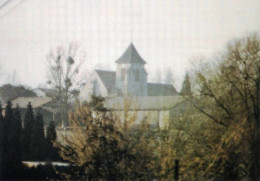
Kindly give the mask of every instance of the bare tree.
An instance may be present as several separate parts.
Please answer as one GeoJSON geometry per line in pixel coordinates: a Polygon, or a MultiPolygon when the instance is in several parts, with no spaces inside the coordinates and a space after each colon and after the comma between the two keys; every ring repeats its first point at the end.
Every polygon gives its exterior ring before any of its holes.
{"type": "Polygon", "coordinates": [[[157,83],[162,83],[163,81],[162,73],[160,69],[157,69],[154,75],[153,76],[153,81],[157,83]]]}
{"type": "Polygon", "coordinates": [[[47,57],[47,68],[48,72],[47,76],[48,78],[48,82],[52,87],[56,89],[57,93],[57,98],[59,105],[61,116],[62,125],[64,126],[65,121],[67,121],[68,113],[70,92],[72,92],[80,86],[79,83],[81,82],[80,77],[80,68],[85,61],[85,53],[79,49],[79,46],[71,42],[67,49],[63,47],[58,47],[55,51],[51,51],[47,57]]]}
{"type": "Polygon", "coordinates": [[[173,73],[171,69],[169,68],[167,69],[165,69],[164,72],[165,76],[164,74],[164,83],[174,85],[175,81],[173,73]]]}

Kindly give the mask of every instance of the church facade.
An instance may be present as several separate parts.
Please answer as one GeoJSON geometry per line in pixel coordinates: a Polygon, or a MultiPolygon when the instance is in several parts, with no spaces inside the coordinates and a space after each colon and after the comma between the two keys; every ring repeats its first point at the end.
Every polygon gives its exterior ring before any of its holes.
{"type": "Polygon", "coordinates": [[[131,43],[120,58],[118,58],[115,62],[117,65],[116,71],[98,70],[94,70],[90,77],[85,86],[82,90],[80,94],[80,100],[89,100],[91,97],[91,95],[95,95],[105,97],[109,97],[136,96],[175,96],[178,94],[176,90],[173,85],[167,84],[151,83],[147,82],[148,75],[145,69],[145,65],[146,63],[136,50],[135,46],[131,43]]]}

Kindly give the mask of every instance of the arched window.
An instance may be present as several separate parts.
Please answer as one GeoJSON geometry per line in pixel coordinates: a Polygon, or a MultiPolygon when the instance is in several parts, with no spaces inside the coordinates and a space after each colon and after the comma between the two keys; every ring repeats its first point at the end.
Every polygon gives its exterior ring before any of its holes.
{"type": "Polygon", "coordinates": [[[136,70],[135,73],[135,81],[138,82],[140,81],[140,74],[139,70],[136,70]]]}

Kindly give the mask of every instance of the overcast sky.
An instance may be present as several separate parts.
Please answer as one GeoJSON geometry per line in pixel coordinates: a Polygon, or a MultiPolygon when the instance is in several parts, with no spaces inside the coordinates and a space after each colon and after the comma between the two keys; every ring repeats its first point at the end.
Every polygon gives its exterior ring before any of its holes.
{"type": "Polygon", "coordinates": [[[87,53],[87,63],[85,69],[92,70],[98,63],[115,69],[115,61],[132,41],[141,55],[147,63],[146,68],[150,75],[158,69],[164,70],[170,66],[177,80],[181,80],[184,74],[189,68],[189,60],[201,56],[210,57],[223,50],[227,42],[235,38],[243,37],[251,33],[260,31],[260,0],[254,0],[133,0],[13,0],[1,7],[6,0],[0,0],[0,66],[4,75],[0,76],[1,83],[7,80],[8,75],[16,71],[16,81],[34,87],[46,82],[45,58],[49,51],[60,45],[67,46],[71,41],[78,42],[87,53]]]}

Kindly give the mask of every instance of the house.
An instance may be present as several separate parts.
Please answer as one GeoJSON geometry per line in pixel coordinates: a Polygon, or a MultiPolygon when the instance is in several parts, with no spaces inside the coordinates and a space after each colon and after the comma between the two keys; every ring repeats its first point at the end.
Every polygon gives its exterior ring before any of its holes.
{"type": "Polygon", "coordinates": [[[38,97],[50,97],[54,98],[58,96],[56,95],[58,95],[56,90],[52,89],[44,88],[36,88],[32,90],[37,96],[38,97]]]}
{"type": "Polygon", "coordinates": [[[1,103],[4,104],[9,100],[11,101],[19,97],[35,97],[36,95],[33,91],[21,85],[16,85],[6,84],[0,87],[0,91],[1,103]]]}
{"type": "Polygon", "coordinates": [[[163,127],[168,127],[170,118],[175,111],[186,101],[179,95],[174,86],[169,84],[151,83],[147,81],[148,74],[145,69],[145,61],[136,50],[135,46],[131,43],[125,51],[122,56],[118,58],[115,62],[117,66],[116,71],[98,70],[94,70],[87,81],[85,86],[81,91],[79,95],[80,102],[90,101],[92,95],[101,96],[105,98],[105,107],[112,111],[114,115],[120,118],[120,120],[125,120],[126,113],[136,116],[136,123],[138,123],[142,120],[147,119],[151,124],[163,127]]]}
{"type": "Polygon", "coordinates": [[[15,108],[17,104],[18,105],[21,111],[21,117],[23,118],[25,114],[27,107],[28,103],[30,102],[35,113],[40,112],[43,116],[44,124],[46,125],[51,121],[55,121],[56,123],[59,119],[59,115],[57,110],[56,105],[52,98],[48,97],[19,97],[12,101],[11,100],[13,108],[14,106],[15,108]]]}

